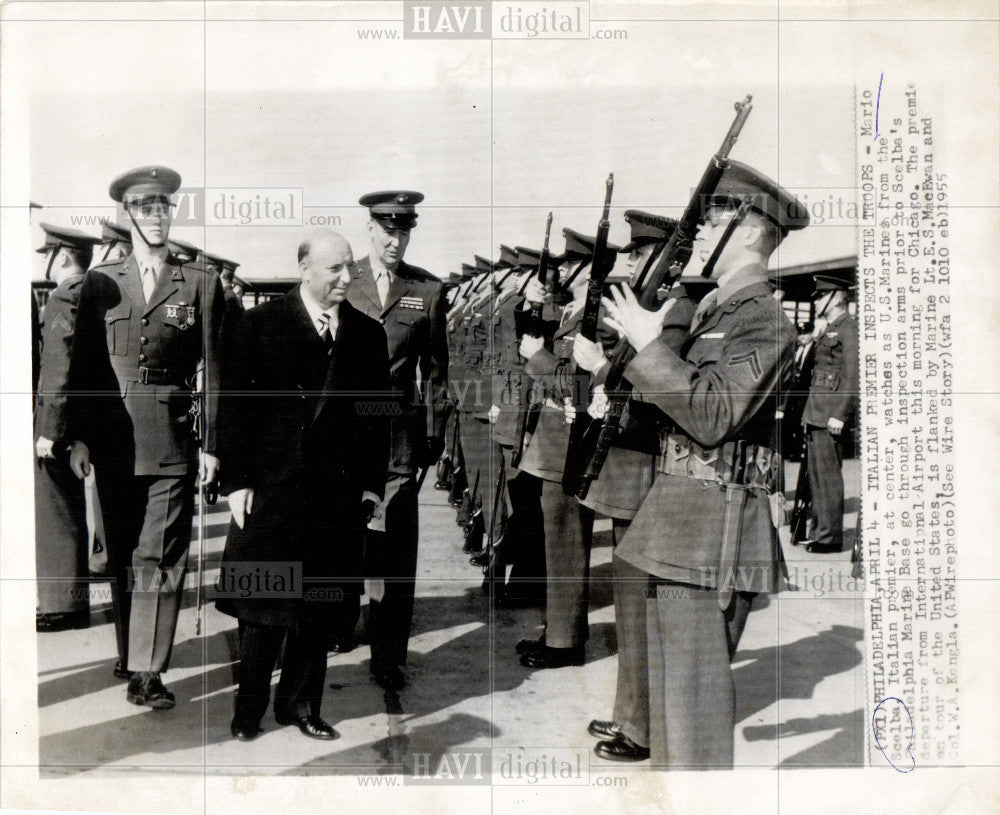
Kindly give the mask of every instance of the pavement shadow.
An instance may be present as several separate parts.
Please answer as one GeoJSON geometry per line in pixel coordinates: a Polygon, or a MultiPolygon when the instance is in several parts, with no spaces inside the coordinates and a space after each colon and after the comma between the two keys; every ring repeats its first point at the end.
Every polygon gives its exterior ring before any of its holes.
{"type": "MultiPolygon", "coordinates": [[[[742,664],[733,671],[737,692],[736,719],[739,723],[781,699],[808,699],[813,697],[817,685],[825,678],[851,670],[861,664],[863,655],[857,644],[863,641],[863,628],[834,624],[828,629],[785,645],[738,651],[734,661],[742,664]]],[[[774,727],[768,727],[774,738],[777,734],[774,727]]]]}
{"type": "Polygon", "coordinates": [[[385,737],[340,751],[335,751],[284,771],[279,775],[326,774],[374,775],[399,774],[410,777],[418,776],[431,777],[440,771],[453,773],[462,768],[473,778],[479,768],[489,771],[489,750],[481,747],[464,752],[458,748],[471,741],[494,737],[500,734],[488,719],[465,713],[453,713],[442,721],[424,724],[409,730],[407,724],[414,716],[390,715],[388,725],[388,732],[385,737]]]}
{"type": "MultiPolygon", "coordinates": [[[[832,730],[836,731],[823,741],[782,760],[779,766],[808,768],[825,767],[864,766],[864,731],[866,716],[862,708],[850,712],[789,719],[777,726],[777,739],[832,730]]],[[[747,741],[774,740],[776,727],[770,725],[744,727],[743,734],[747,741]]]]}

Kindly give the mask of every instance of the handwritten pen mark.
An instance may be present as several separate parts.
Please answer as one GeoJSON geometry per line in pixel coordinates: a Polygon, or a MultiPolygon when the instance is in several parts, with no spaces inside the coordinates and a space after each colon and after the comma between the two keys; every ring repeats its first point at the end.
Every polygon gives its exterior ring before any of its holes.
{"type": "Polygon", "coordinates": [[[880,135],[879,128],[879,120],[880,100],[882,87],[884,76],[884,72],[880,72],[880,79],[876,103],[875,126],[875,134],[874,139],[878,139],[880,135]]]}
{"type": "Polygon", "coordinates": [[[876,706],[872,716],[872,729],[877,747],[892,767],[901,773],[907,773],[912,772],[915,768],[915,759],[912,752],[914,729],[912,717],[905,703],[900,699],[896,697],[886,697],[876,706]],[[896,765],[888,755],[880,740],[876,722],[876,718],[881,708],[889,702],[895,702],[899,704],[906,713],[908,719],[910,724],[910,733],[906,751],[911,760],[911,767],[906,769],[902,769],[896,765]]]}

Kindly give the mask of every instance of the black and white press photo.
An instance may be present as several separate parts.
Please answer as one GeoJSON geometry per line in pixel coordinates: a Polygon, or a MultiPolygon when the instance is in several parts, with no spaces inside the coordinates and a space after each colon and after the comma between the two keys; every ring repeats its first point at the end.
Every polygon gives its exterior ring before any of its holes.
{"type": "Polygon", "coordinates": [[[868,811],[916,807],[987,811],[982,773],[996,766],[994,669],[980,662],[994,643],[995,513],[988,499],[996,474],[992,360],[998,191],[996,9],[980,3],[879,8],[816,3],[731,6],[642,2],[16,2],[0,9],[3,115],[2,252],[2,626],[4,807],[144,812],[314,811],[346,796],[359,809],[572,810],[868,811]],[[974,83],[988,104],[974,115],[959,104],[974,83]]]}

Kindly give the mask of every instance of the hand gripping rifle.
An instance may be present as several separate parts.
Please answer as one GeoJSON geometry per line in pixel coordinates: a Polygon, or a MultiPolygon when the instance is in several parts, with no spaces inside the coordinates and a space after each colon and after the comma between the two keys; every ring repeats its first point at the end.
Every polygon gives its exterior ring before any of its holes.
{"type": "MultiPolygon", "coordinates": [[[[587,339],[596,342],[599,316],[605,281],[614,264],[614,257],[607,248],[610,225],[610,206],[614,183],[613,173],[609,173],[606,183],[606,191],[601,220],[598,226],[590,275],[579,333],[587,339]]],[[[578,409],[570,430],[569,441],[563,471],[562,488],[567,495],[576,495],[583,485],[582,478],[587,459],[580,456],[581,444],[591,422],[585,408],[578,409]]],[[[589,391],[589,373],[577,365],[573,380],[574,397],[578,395],[582,397],[574,400],[578,406],[585,404],[589,391]],[[587,392],[580,387],[583,382],[588,382],[587,392]]]]}
{"type": "MultiPolygon", "coordinates": [[[[512,466],[517,467],[521,459],[529,421],[531,388],[527,388],[527,392],[519,394],[520,400],[516,422],[516,435],[512,451],[512,466]]],[[[549,268],[549,242],[553,215],[550,211],[547,217],[544,241],[537,270],[538,279],[545,289],[545,300],[549,299],[554,289],[554,279],[557,273],[549,268]]],[[[529,313],[528,322],[525,333],[536,335],[542,335],[542,315],[544,303],[532,303],[529,313]]],[[[521,295],[532,277],[528,275],[518,294],[521,295]]]]}
{"type": "MultiPolygon", "coordinates": [[[[657,307],[657,292],[667,279],[676,280],[691,257],[694,237],[708,201],[715,191],[729,163],[729,155],[752,109],[751,96],[747,95],[744,100],[735,104],[736,115],[720,147],[708,164],[676,228],[647,278],[637,301],[649,311],[657,307]]],[[[629,398],[630,387],[623,379],[625,368],[635,354],[629,342],[622,337],[614,350],[605,383],[605,389],[609,396],[608,410],[604,419],[591,424],[585,438],[581,440],[578,460],[582,459],[583,464],[578,473],[569,474],[579,486],[578,497],[585,497],[590,484],[599,475],[617,431],[622,414],[629,398]]],[[[710,261],[717,260],[717,252],[710,261]]]]}

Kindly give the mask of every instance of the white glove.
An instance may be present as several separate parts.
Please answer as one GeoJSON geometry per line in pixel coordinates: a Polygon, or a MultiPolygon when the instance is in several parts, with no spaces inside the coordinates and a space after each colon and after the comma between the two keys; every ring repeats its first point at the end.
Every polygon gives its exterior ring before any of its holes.
{"type": "Polygon", "coordinates": [[[247,516],[251,513],[254,499],[254,490],[251,488],[236,490],[228,495],[228,501],[233,518],[239,528],[243,530],[247,516]]]}

